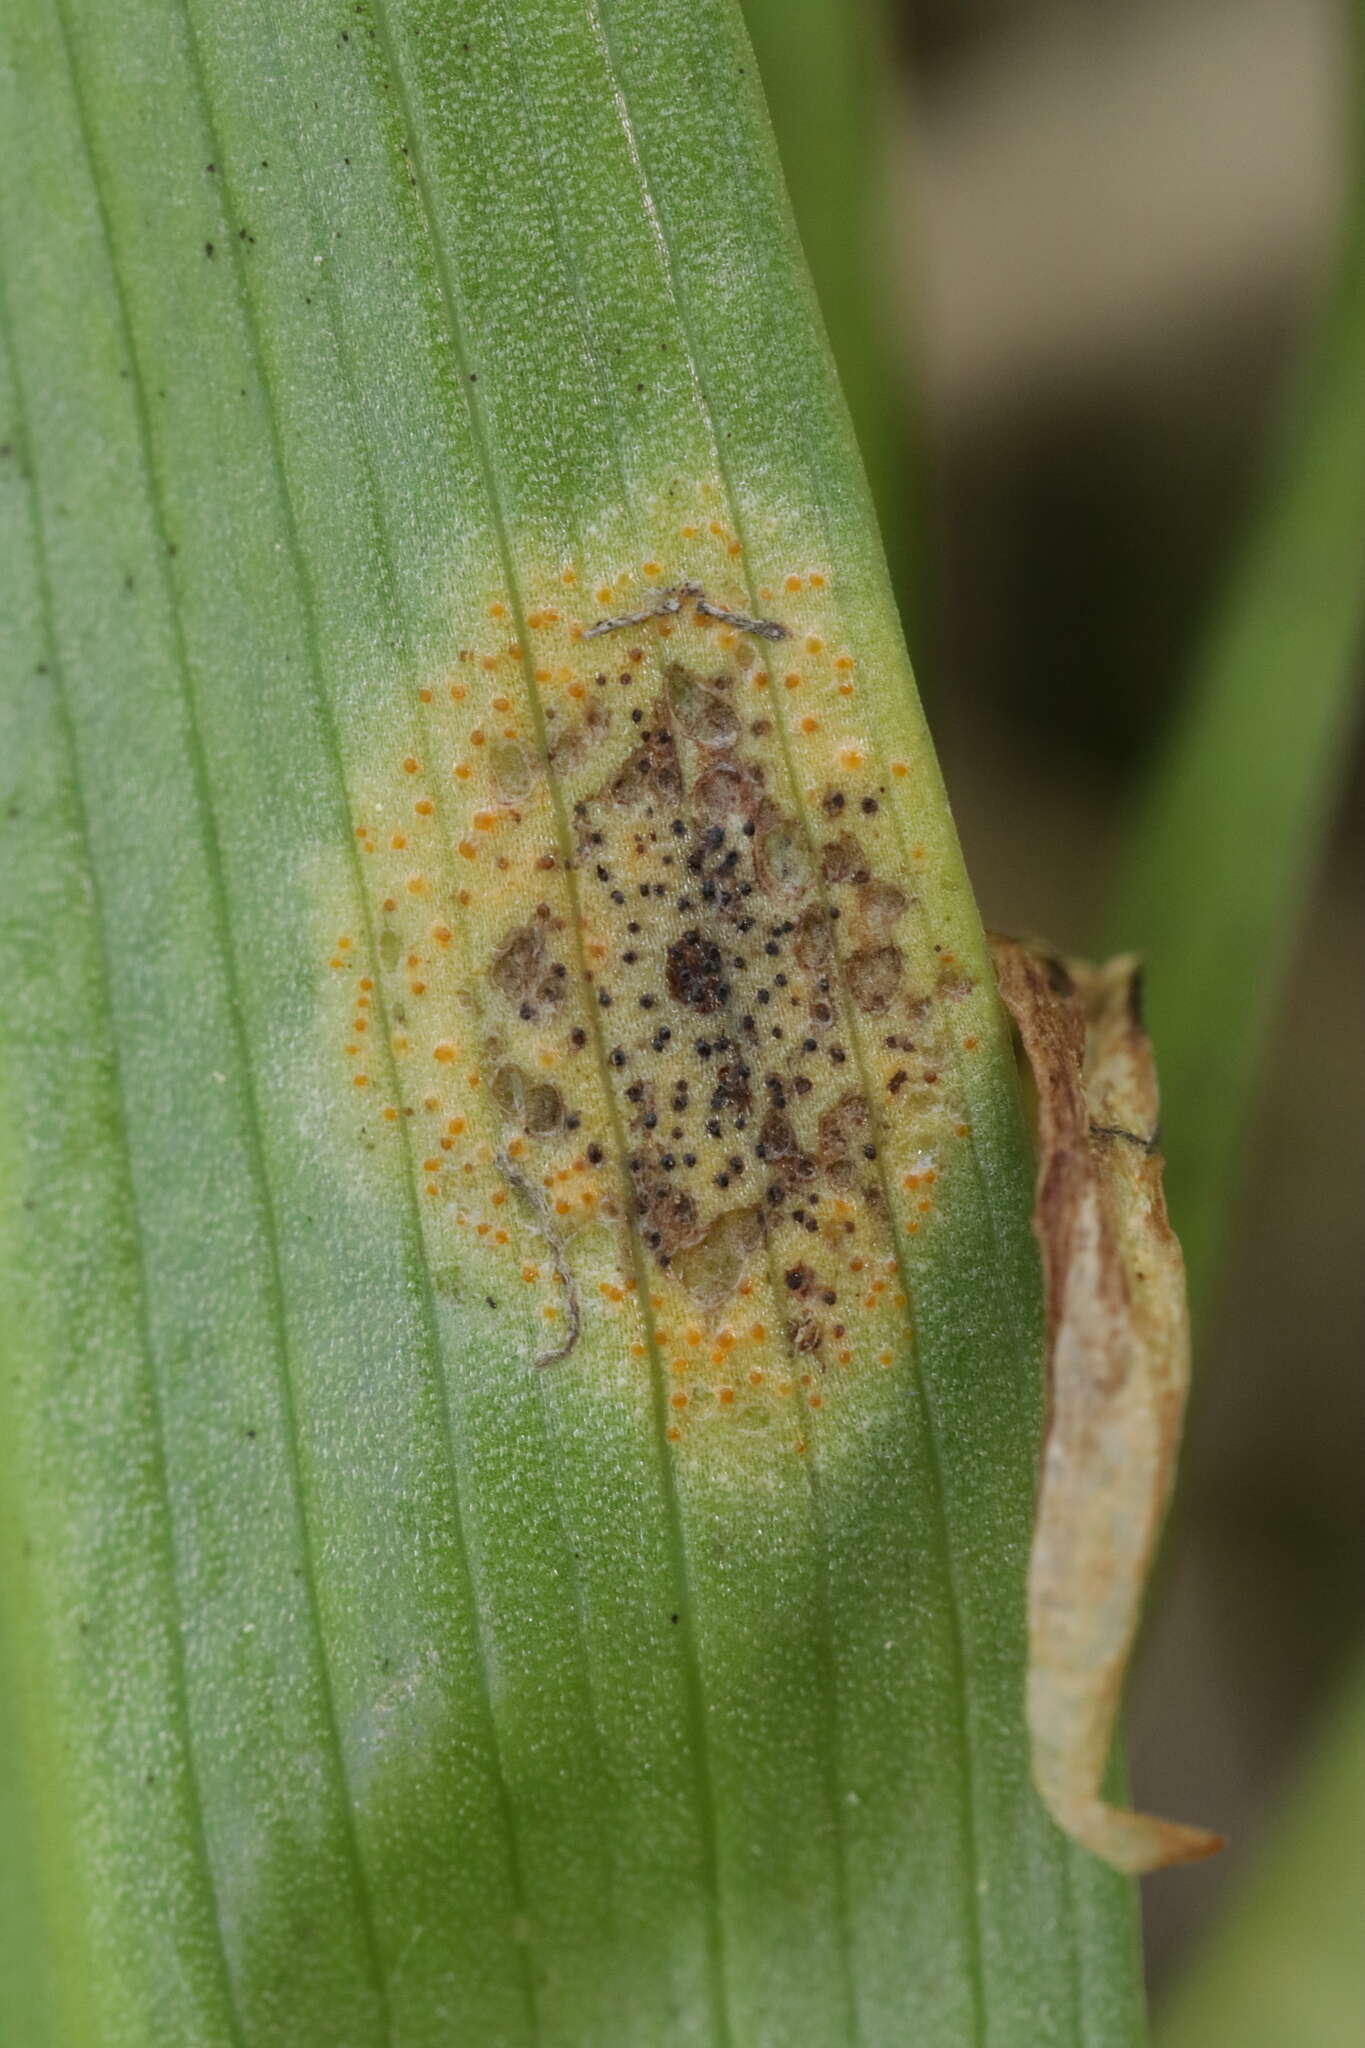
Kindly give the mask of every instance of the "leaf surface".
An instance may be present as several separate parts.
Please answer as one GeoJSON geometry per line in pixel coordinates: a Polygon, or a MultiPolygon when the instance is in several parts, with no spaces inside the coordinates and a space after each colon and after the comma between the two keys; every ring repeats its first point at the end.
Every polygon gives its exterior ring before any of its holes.
{"type": "Polygon", "coordinates": [[[1040,1298],[1028,1228],[1030,1163],[981,937],[918,710],[851,442],[781,193],[751,56],[730,6],[516,5],[19,0],[3,22],[6,786],[5,1617],[49,1962],[28,1973],[61,2044],[1123,2042],[1137,2026],[1130,1890],[1061,1841],[1027,1783],[1023,1584],[1040,1408],[1040,1298]]]}

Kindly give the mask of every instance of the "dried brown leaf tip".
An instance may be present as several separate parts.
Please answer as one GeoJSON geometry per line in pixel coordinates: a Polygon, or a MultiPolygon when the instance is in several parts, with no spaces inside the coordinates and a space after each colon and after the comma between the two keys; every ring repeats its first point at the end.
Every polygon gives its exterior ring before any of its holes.
{"type": "Polygon", "coordinates": [[[1127,956],[1095,969],[1061,962],[1014,940],[992,939],[1000,992],[1016,1023],[1037,1091],[1039,1162],[1033,1224],[1044,1262],[1048,1333],[1048,1416],[1029,1573],[1028,1715],[1035,1783],[1052,1816],[1069,1835],[1121,1872],[1138,1874],[1211,1855],[1223,1845],[1216,1833],[1108,1805],[1101,1791],[1126,1666],[1173,1475],[1189,1373],[1189,1339],[1182,1254],[1164,1209],[1155,1068],[1139,1013],[1137,964],[1127,956]]]}

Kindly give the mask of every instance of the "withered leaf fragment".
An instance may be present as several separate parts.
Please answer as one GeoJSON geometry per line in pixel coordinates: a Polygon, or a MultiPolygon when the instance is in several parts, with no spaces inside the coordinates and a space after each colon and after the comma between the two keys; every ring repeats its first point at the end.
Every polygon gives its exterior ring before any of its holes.
{"type": "Polygon", "coordinates": [[[1183,1261],[1164,1209],[1155,1068],[1138,1010],[1136,961],[1124,956],[1098,968],[1062,963],[1020,943],[991,940],[1000,992],[1017,1026],[1037,1092],[1039,1161],[1033,1225],[1043,1257],[1047,1304],[1048,1414],[1029,1571],[1029,1660],[1027,1709],[1036,1789],[1060,1827],[1116,1870],[1135,1875],[1210,1855],[1223,1845],[1216,1833],[1108,1805],[1100,1791],[1141,1599],[1171,1487],[1189,1372],[1189,1341],[1183,1261]]]}

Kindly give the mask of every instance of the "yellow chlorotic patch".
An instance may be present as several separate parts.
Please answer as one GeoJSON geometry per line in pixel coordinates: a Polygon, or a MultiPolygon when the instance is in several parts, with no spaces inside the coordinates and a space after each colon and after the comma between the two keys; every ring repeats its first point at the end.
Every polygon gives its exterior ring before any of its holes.
{"type": "Polygon", "coordinates": [[[975,988],[922,907],[929,857],[907,813],[906,764],[885,758],[857,710],[869,663],[838,606],[838,575],[798,563],[754,596],[740,583],[734,538],[719,522],[694,521],[627,569],[609,561],[527,577],[515,602],[502,590],[475,600],[448,672],[416,680],[392,748],[357,795],[354,835],[367,929],[328,932],[318,962],[333,989],[334,1057],[366,1145],[390,1149],[414,1178],[431,1262],[474,1261],[492,1296],[515,1288],[543,1335],[531,1364],[576,1371],[585,1332],[612,1318],[632,1371],[661,1373],[670,1442],[683,1446],[726,1431],[804,1456],[864,1382],[913,1356],[904,1247],[937,1221],[968,1119],[959,1076],[977,1041],[960,1008],[975,988]]]}

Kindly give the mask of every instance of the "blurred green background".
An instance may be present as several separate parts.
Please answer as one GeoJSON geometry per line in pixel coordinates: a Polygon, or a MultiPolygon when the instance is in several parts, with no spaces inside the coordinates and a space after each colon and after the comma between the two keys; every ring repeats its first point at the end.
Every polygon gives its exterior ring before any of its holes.
{"type": "MultiPolygon", "coordinates": [[[[866,451],[921,682],[986,921],[1082,952],[1096,943],[1126,817],[1197,664],[1201,642],[1251,527],[1343,243],[1360,118],[1351,41],[1360,10],[1335,0],[820,0],[782,7],[746,0],[796,207],[866,451]]],[[[1144,1889],[1149,1970],[1157,2007],[1256,1867],[1361,1642],[1365,1583],[1365,1296],[1359,1216],[1365,1129],[1364,759],[1358,741],[1336,763],[1344,789],[1294,944],[1251,1117],[1223,1256],[1197,1317],[1197,1382],[1176,1513],[1129,1702],[1128,1737],[1137,1802],[1224,1828],[1231,1846],[1214,1864],[1157,1878],[1144,1889]]],[[[1338,1876],[1365,1899],[1365,1812],[1354,1831],[1359,1866],[1338,1876]]],[[[1265,2040],[1319,2041],[1305,2003],[1302,2031],[1267,2020],[1265,2040]]]]}

